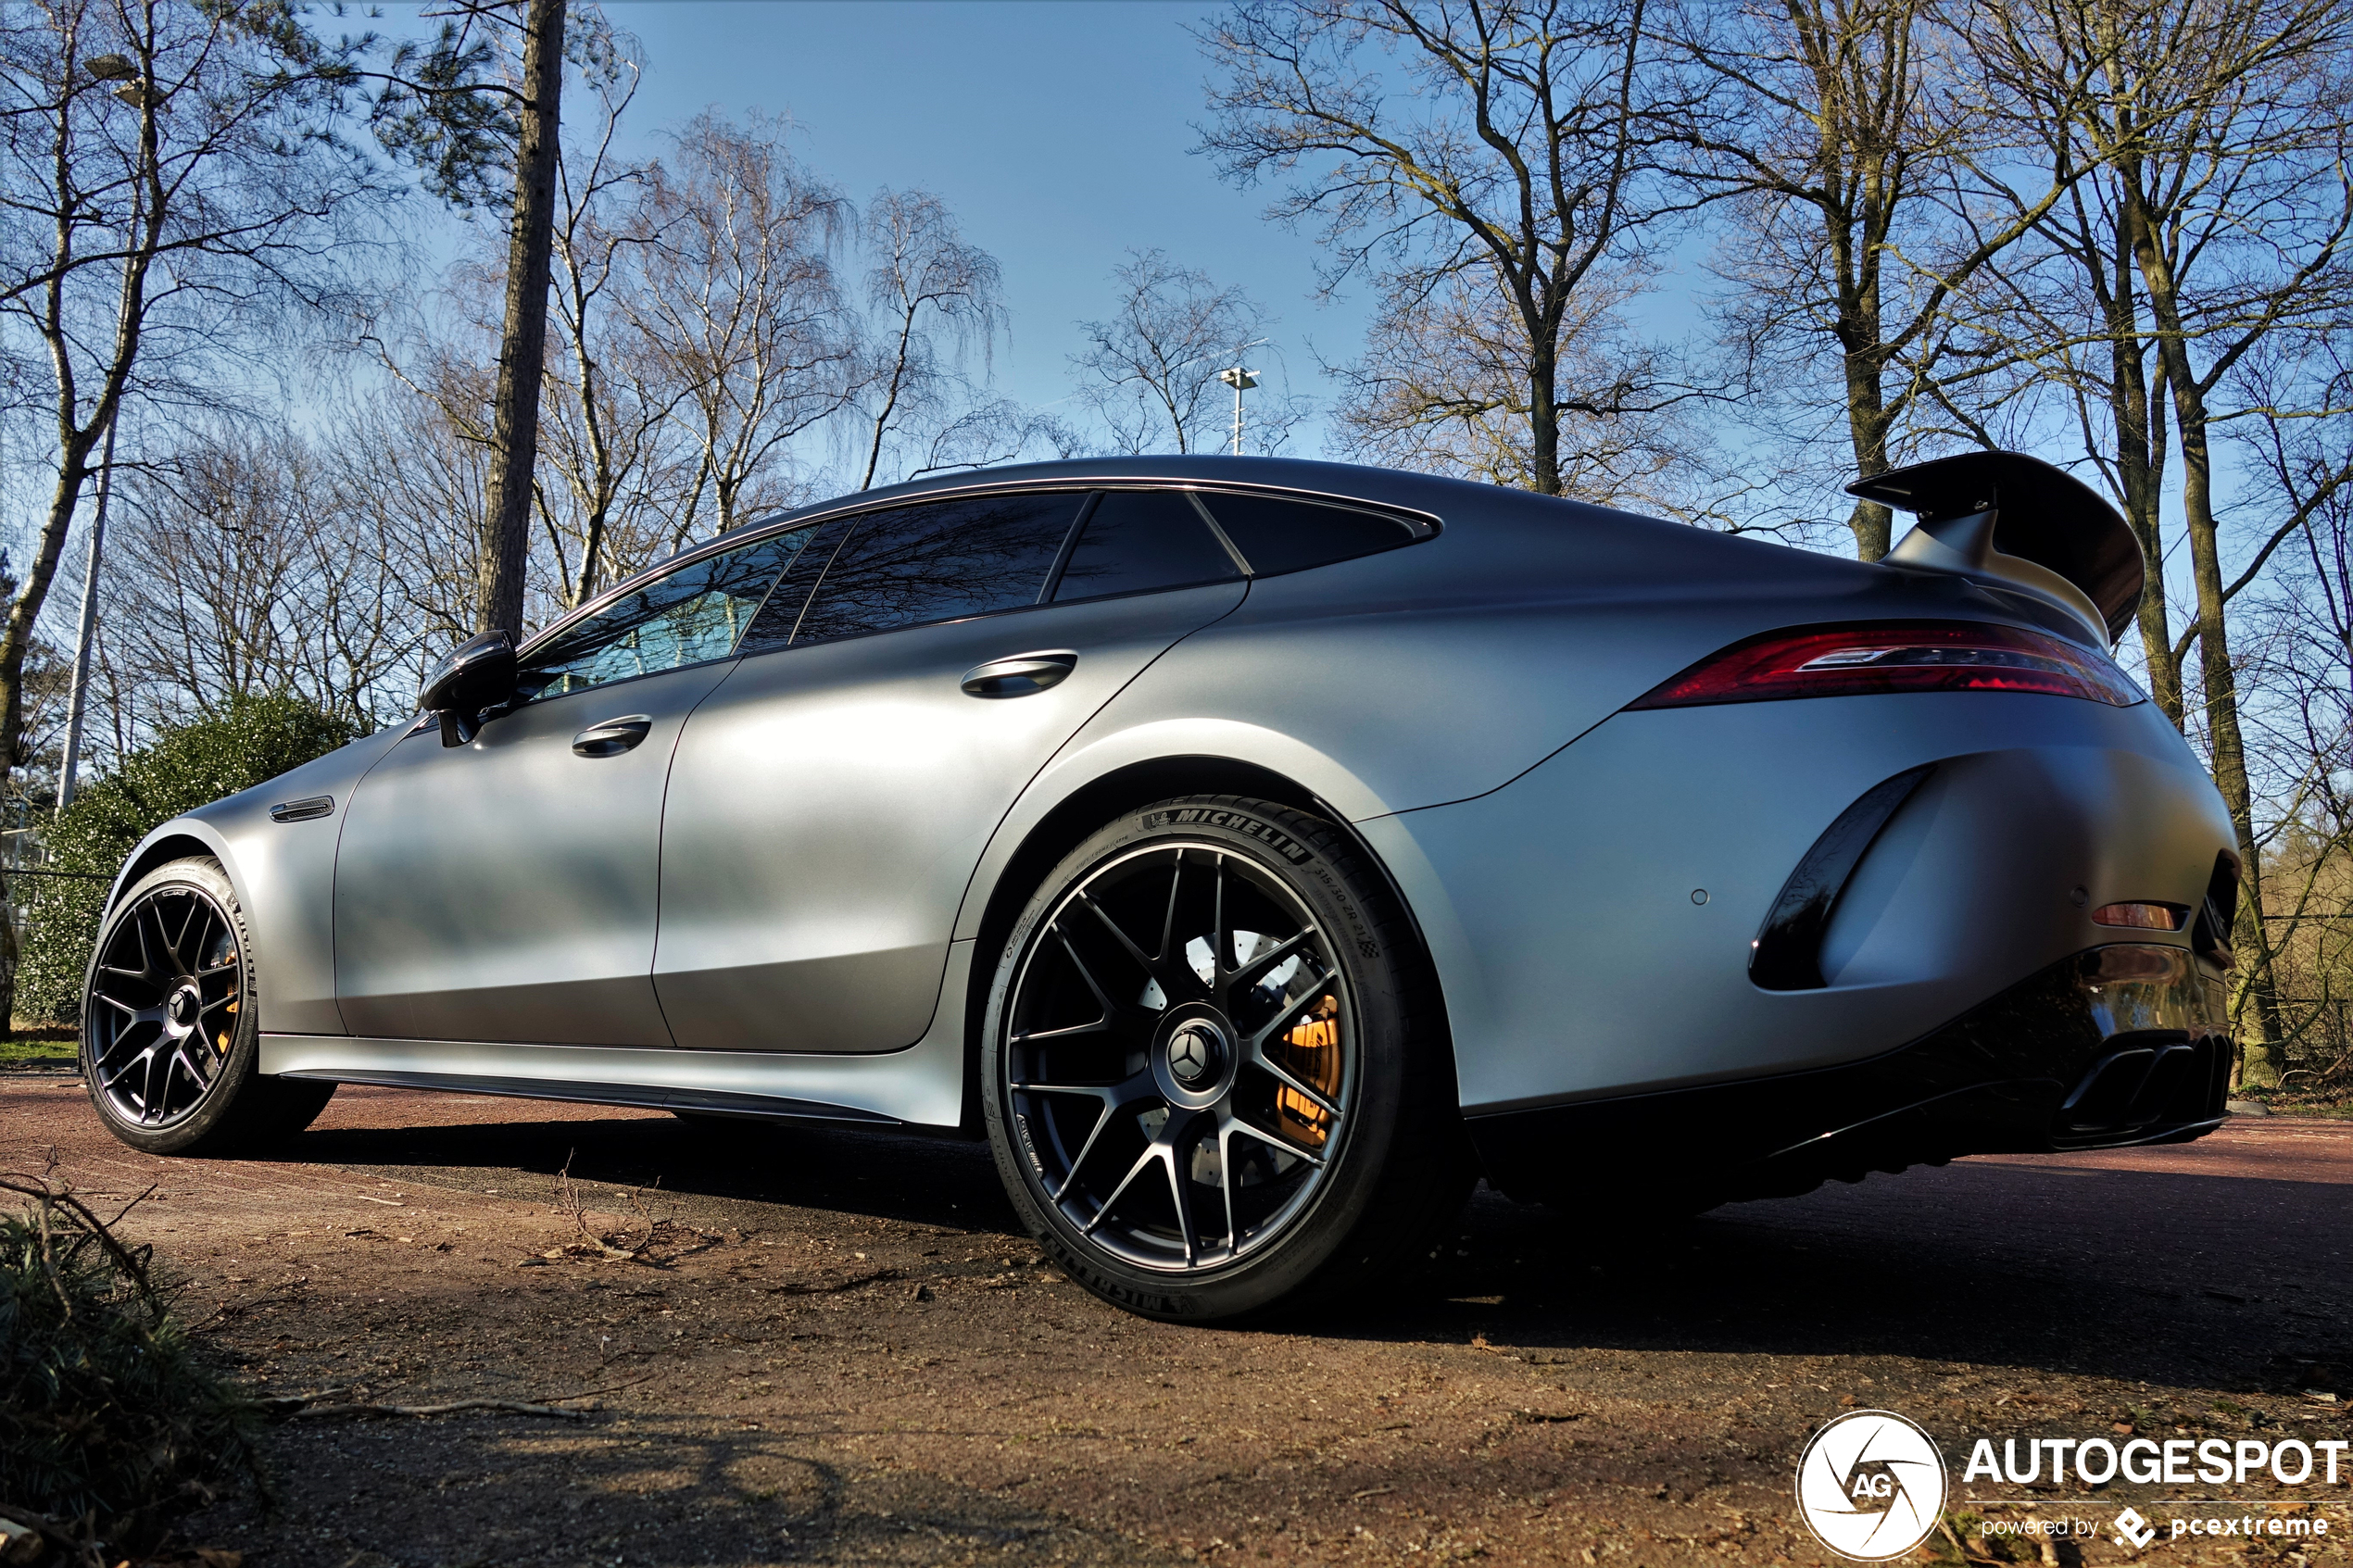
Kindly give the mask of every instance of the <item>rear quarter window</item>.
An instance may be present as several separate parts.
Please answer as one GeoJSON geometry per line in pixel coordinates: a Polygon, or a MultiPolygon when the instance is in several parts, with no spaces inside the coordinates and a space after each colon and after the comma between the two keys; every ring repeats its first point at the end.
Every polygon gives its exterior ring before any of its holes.
{"type": "Polygon", "coordinates": [[[1250,566],[1253,576],[1271,575],[1361,557],[1411,543],[1420,535],[1401,519],[1364,509],[1270,496],[1209,493],[1198,496],[1250,566]]]}

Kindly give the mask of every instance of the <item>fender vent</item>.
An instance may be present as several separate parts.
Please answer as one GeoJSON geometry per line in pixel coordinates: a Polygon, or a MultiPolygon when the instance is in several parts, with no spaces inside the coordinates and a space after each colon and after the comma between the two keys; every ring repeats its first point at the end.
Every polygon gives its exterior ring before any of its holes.
{"type": "Polygon", "coordinates": [[[2198,956],[2227,970],[2234,962],[2232,943],[2240,884],[2237,867],[2226,853],[2219,856],[2192,930],[2192,947],[2198,956]]]}
{"type": "Polygon", "coordinates": [[[1863,857],[1891,818],[1933,770],[1933,763],[1905,771],[1878,784],[1853,802],[1815,842],[1782,887],[1758,936],[1753,942],[1749,975],[1759,988],[1780,991],[1825,987],[1828,983],[1820,971],[1819,951],[1839,897],[1863,857]]]}

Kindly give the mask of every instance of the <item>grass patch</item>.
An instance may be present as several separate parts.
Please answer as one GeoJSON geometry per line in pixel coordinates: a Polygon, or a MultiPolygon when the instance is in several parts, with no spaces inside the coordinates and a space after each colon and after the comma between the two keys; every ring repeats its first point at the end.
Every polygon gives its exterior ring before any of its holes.
{"type": "Polygon", "coordinates": [[[78,1198],[41,1177],[0,1176],[0,1189],[30,1201],[0,1218],[0,1512],[56,1533],[57,1544],[106,1542],[116,1551],[137,1556],[157,1546],[175,1514],[211,1499],[220,1486],[260,1480],[253,1437],[261,1415],[252,1401],[204,1365],[171,1310],[173,1292],[155,1279],[149,1248],[126,1247],[78,1198]]]}
{"type": "Polygon", "coordinates": [[[49,1031],[12,1034],[0,1040],[0,1066],[72,1066],[78,1058],[78,1041],[74,1036],[55,1037],[49,1031]]]}
{"type": "Polygon", "coordinates": [[[2335,1084],[2315,1088],[2294,1087],[2286,1089],[2250,1086],[2232,1091],[2231,1098],[2256,1101],[2275,1115],[2353,1119],[2353,1089],[2335,1084]]]}

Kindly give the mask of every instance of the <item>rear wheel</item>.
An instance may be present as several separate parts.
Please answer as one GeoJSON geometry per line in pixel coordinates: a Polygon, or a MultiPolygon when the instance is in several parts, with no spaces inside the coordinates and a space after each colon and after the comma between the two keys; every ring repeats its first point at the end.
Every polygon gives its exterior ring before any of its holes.
{"type": "Polygon", "coordinates": [[[219,862],[207,857],[169,862],[144,876],[127,891],[103,924],[85,993],[81,1054],[85,1086],[103,1121],[123,1143],[154,1153],[211,1153],[255,1146],[298,1133],[324,1108],[333,1085],[264,1077],[258,1073],[258,1023],[253,953],[235,891],[219,862]]]}
{"type": "Polygon", "coordinates": [[[1166,800],[1113,822],[1071,854],[1036,893],[1008,938],[988,1007],[980,1063],[988,1128],[1001,1176],[1033,1235],[1070,1275],[1112,1301],[1151,1316],[1223,1318],[1357,1285],[1403,1261],[1459,1209],[1473,1179],[1434,983],[1403,914],[1378,874],[1333,824],[1282,806],[1228,797],[1166,800]]]}

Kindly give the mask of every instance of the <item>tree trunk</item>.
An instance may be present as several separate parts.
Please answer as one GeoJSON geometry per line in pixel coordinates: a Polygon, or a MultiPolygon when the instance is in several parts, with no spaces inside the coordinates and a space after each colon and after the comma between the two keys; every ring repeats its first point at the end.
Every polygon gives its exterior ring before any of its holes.
{"type": "MultiPolygon", "coordinates": [[[[1852,448],[1857,478],[1869,478],[1890,469],[1887,440],[1890,419],[1885,408],[1874,340],[1873,350],[1849,351],[1845,357],[1845,391],[1852,448]]],[[[1893,545],[1893,511],[1883,504],[1858,500],[1847,520],[1859,561],[1877,561],[1886,557],[1893,545]]],[[[1875,322],[1868,332],[1872,341],[1878,335],[1875,322]]]]}
{"type": "MultiPolygon", "coordinates": [[[[1841,349],[1843,394],[1856,475],[1858,479],[1875,476],[1890,470],[1889,434],[1894,417],[1887,406],[1883,380],[1887,351],[1882,339],[1879,261],[1870,238],[1886,228],[1888,205],[1876,186],[1881,169],[1875,162],[1869,172],[1874,182],[1869,206],[1857,224],[1843,212],[1825,207],[1832,262],[1837,270],[1837,319],[1831,331],[1841,349]]],[[[1859,561],[1883,559],[1893,546],[1893,511],[1881,503],[1858,501],[1847,519],[1859,561]]]]}
{"type": "Polygon", "coordinates": [[[1539,495],[1558,495],[1562,493],[1559,448],[1559,417],[1556,355],[1548,344],[1532,341],[1529,367],[1530,487],[1539,495]]]}
{"type": "MultiPolygon", "coordinates": [[[[25,759],[19,755],[23,734],[23,669],[33,629],[60,558],[76,510],[81,485],[90,471],[87,463],[96,432],[95,420],[87,431],[73,431],[69,420],[57,484],[28,576],[11,603],[4,630],[0,632],[0,777],[20,766],[25,759]]],[[[18,948],[11,908],[0,901],[0,1019],[13,1018],[18,948]]]]}
{"type": "Polygon", "coordinates": [[[2253,821],[2252,797],[2228,637],[2225,595],[2213,500],[2205,390],[2191,365],[2170,257],[2162,251],[2140,195],[2139,167],[2128,160],[2122,169],[2131,243],[2157,330],[2158,351],[2180,435],[2183,469],[2183,503],[2196,588],[2199,658],[2213,777],[2229,810],[2242,863],[2242,895],[2236,936],[2242,959],[2242,986],[2253,1006],[2258,1039],[2247,1047],[2248,1066],[2269,1056],[2269,1047],[2280,1035],[2263,908],[2260,852],[2253,821]]]}
{"type": "Polygon", "coordinates": [[[2136,615],[2154,700],[2177,730],[2185,727],[2182,674],[2173,648],[2163,571],[2164,549],[2159,511],[2164,465],[2162,408],[2153,402],[2143,364],[2129,257],[2119,255],[2117,287],[2109,301],[2112,367],[2110,401],[2115,431],[2115,460],[2124,513],[2141,548],[2148,571],[2136,615]]]}
{"type": "Polygon", "coordinates": [[[523,98],[510,229],[505,314],[496,393],[491,473],[477,630],[522,632],[550,276],[566,0],[530,0],[525,24],[523,98]]]}

